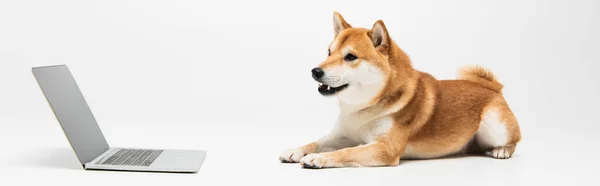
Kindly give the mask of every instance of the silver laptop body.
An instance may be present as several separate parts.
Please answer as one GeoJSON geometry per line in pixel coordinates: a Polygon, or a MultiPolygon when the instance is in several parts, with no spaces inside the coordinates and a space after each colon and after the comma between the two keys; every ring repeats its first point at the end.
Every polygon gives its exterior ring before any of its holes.
{"type": "Polygon", "coordinates": [[[66,136],[84,169],[103,170],[141,171],[160,172],[185,172],[190,173],[197,172],[200,168],[205,158],[206,151],[190,150],[167,150],[145,149],[114,148],[109,146],[82,94],[67,66],[63,65],[34,67],[32,71],[37,81],[60,124],[66,136]]]}

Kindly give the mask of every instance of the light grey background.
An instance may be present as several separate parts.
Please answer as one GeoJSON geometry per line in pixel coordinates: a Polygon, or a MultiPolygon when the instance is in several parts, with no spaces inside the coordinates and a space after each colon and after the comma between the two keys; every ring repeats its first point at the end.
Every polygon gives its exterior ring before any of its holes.
{"type": "Polygon", "coordinates": [[[4,150],[0,154],[0,184],[18,182],[23,184],[46,183],[62,180],[65,185],[80,184],[86,180],[94,180],[92,185],[104,185],[115,181],[125,184],[163,185],[176,183],[180,185],[254,184],[281,185],[369,185],[436,184],[500,185],[565,184],[591,185],[598,182],[590,177],[597,174],[598,114],[599,96],[600,25],[599,2],[591,0],[505,0],[501,1],[477,0],[445,1],[441,0],[399,1],[222,1],[218,2],[174,0],[170,1],[126,0],[76,1],[4,0],[0,4],[0,144],[4,150]],[[310,142],[327,133],[332,126],[338,112],[335,99],[322,98],[308,71],[326,58],[327,46],[333,37],[332,11],[339,11],[352,25],[370,28],[377,19],[383,19],[393,39],[412,57],[414,66],[441,79],[453,78],[461,65],[478,64],[491,68],[505,85],[505,96],[521,124],[523,139],[513,159],[505,161],[479,157],[406,162],[394,168],[305,170],[296,165],[278,164],[277,157],[286,149],[310,142]],[[209,153],[200,173],[191,175],[89,172],[82,172],[31,73],[30,66],[68,64],[111,146],[130,147],[206,149],[209,153]]]}

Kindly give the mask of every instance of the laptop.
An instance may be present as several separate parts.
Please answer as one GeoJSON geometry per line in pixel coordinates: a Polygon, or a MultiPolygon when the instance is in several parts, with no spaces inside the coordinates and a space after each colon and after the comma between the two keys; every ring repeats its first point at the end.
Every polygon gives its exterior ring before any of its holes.
{"type": "Polygon", "coordinates": [[[57,65],[55,66],[32,67],[32,71],[38,83],[61,126],[83,168],[87,170],[109,170],[132,171],[167,172],[195,173],[199,170],[206,156],[206,151],[194,150],[139,149],[121,148],[110,147],[108,144],[70,71],[66,65],[57,65]]]}

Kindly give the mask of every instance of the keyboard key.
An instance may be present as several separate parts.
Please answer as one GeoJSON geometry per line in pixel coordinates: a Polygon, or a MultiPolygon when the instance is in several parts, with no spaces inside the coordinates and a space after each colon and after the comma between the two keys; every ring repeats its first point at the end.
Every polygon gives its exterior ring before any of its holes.
{"type": "Polygon", "coordinates": [[[131,165],[134,166],[140,166],[143,162],[153,151],[154,150],[145,150],[141,155],[141,156],[136,159],[131,165]]]}
{"type": "Polygon", "coordinates": [[[124,161],[121,165],[130,165],[145,151],[143,150],[136,150],[131,156],[124,161]]]}
{"type": "Polygon", "coordinates": [[[155,150],[133,149],[120,149],[114,154],[108,158],[100,164],[109,165],[133,166],[150,166],[153,162],[164,150],[155,150]]]}
{"type": "Polygon", "coordinates": [[[118,158],[118,159],[111,163],[111,165],[120,165],[136,151],[132,149],[131,149],[129,150],[124,154],[118,158]]]}
{"type": "Polygon", "coordinates": [[[110,164],[112,163],[120,157],[129,150],[127,149],[119,149],[117,152],[107,159],[100,164],[110,164]]]}
{"type": "Polygon", "coordinates": [[[157,157],[161,154],[163,150],[159,150],[152,152],[152,154],[140,165],[143,166],[150,166],[157,157]]]}

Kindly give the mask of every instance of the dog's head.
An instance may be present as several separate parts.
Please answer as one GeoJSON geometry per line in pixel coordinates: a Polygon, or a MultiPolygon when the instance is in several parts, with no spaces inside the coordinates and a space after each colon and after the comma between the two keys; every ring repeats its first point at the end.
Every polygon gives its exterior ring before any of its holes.
{"type": "Polygon", "coordinates": [[[372,29],[358,28],[354,28],[344,20],[344,19],[339,13],[335,12],[333,21],[335,37],[328,49],[329,57],[317,67],[312,70],[312,77],[319,83],[318,92],[325,96],[336,95],[341,101],[351,104],[363,104],[371,102],[382,94],[392,73],[392,66],[389,62],[390,50],[392,42],[383,21],[379,20],[373,25],[372,29]]]}

